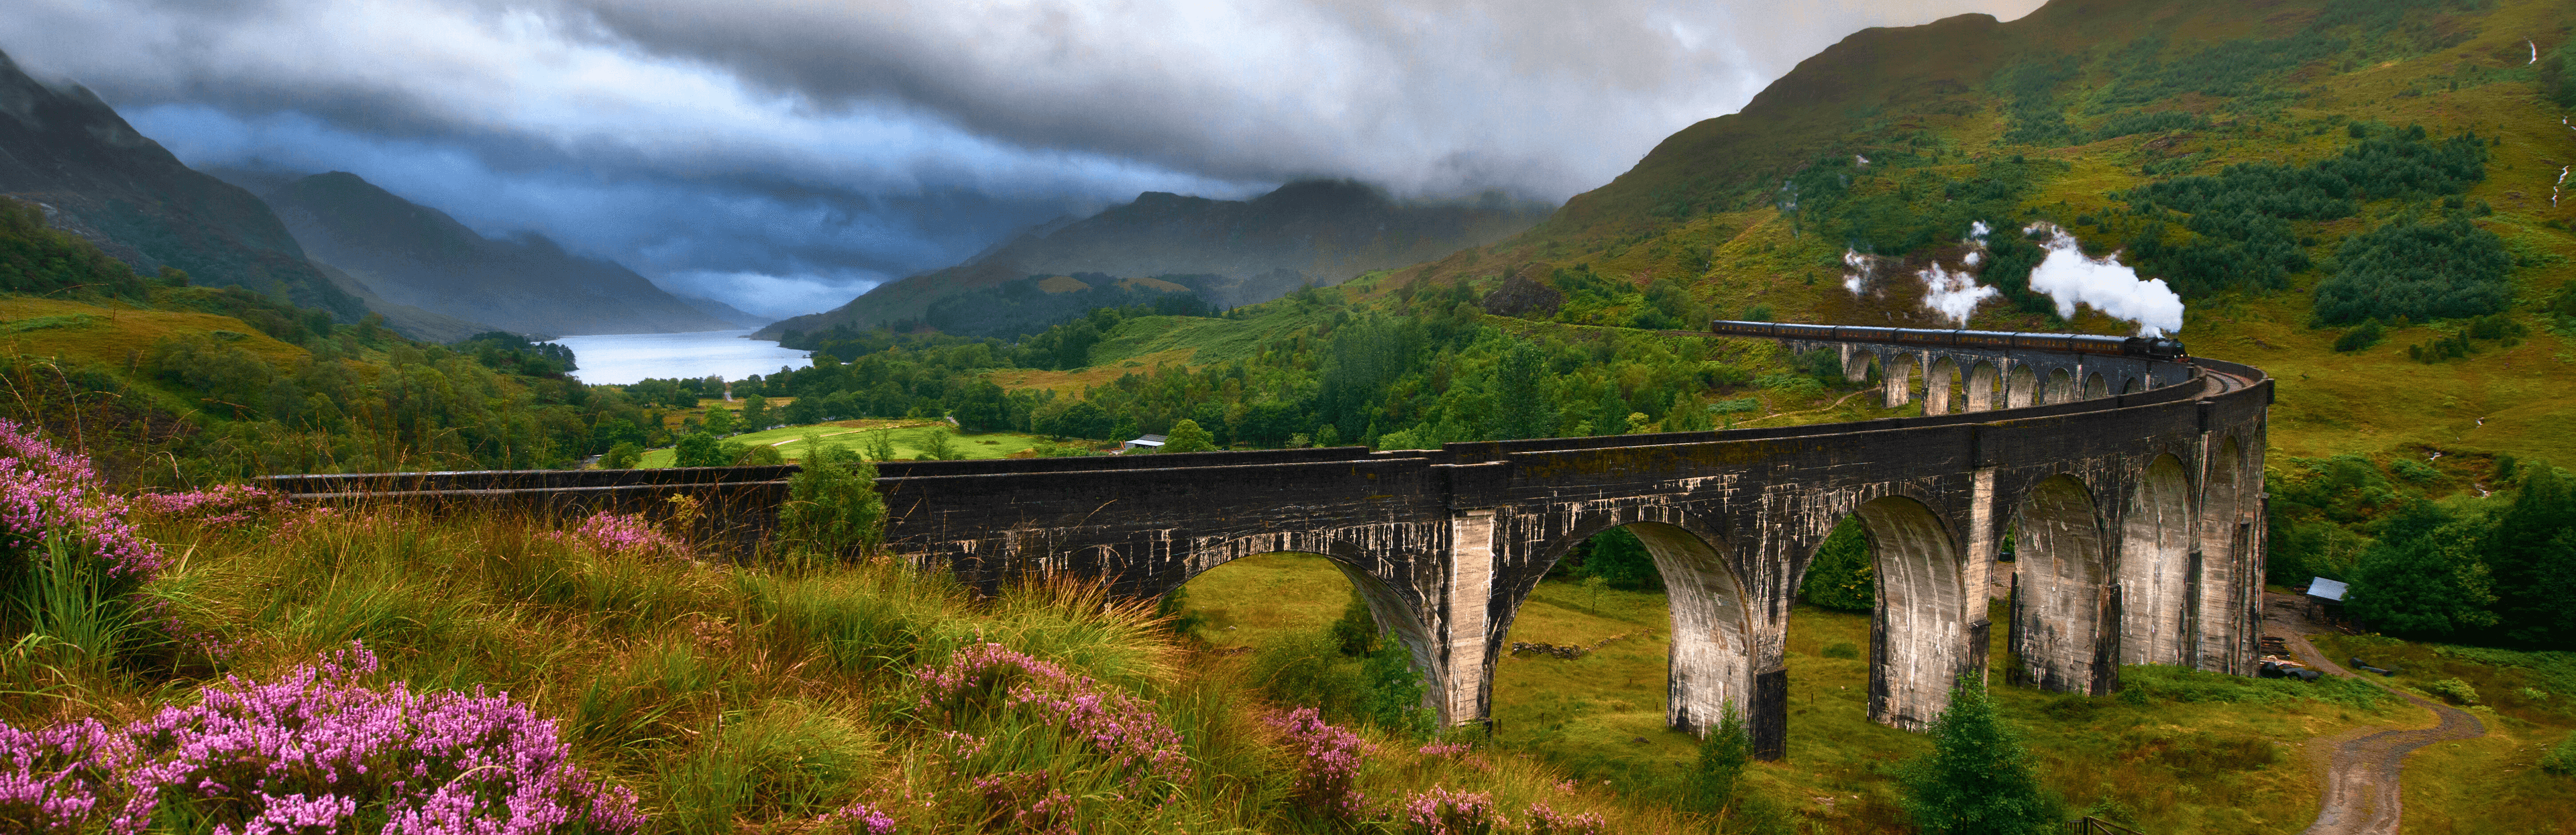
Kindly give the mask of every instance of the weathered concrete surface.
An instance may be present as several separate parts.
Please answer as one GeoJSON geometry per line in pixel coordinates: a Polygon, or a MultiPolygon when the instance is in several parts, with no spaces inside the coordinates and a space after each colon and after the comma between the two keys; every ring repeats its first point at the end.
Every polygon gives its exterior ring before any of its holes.
{"type": "MultiPolygon", "coordinates": [[[[1787,720],[1785,647],[1789,609],[1813,553],[1839,520],[1857,516],[1869,534],[1879,582],[1871,655],[1872,719],[1917,729],[1939,713],[1960,677],[1983,675],[1989,630],[1985,591],[2008,526],[2020,532],[2013,647],[2023,669],[2049,688],[2099,693],[2117,688],[2117,663],[2132,658],[2246,673],[2255,644],[2252,582],[2261,576],[2260,497],[2268,380],[2246,366],[2007,352],[1928,352],[1860,344],[1841,346],[1886,369],[1910,402],[1915,368],[1925,368],[1926,416],[1772,429],[1452,444],[1439,450],[1372,453],[1362,448],[966,462],[888,462],[880,470],[889,548],[987,591],[1042,576],[1095,579],[1121,595],[1158,596],[1231,559],[1283,550],[1322,554],[1338,564],[1427,675],[1430,704],[1451,724],[1489,717],[1492,672],[1516,613],[1550,567],[1583,539],[1625,525],[1644,541],[1671,590],[1674,621],[1668,719],[1676,728],[1705,729],[1729,703],[1747,712],[1760,756],[1784,754],[1787,720]],[[1965,367],[1967,414],[1945,414],[1956,369],[1965,367]],[[2064,402],[1988,412],[1999,398],[2064,402]],[[2035,382],[2001,391],[2008,371],[2035,382]]],[[[784,468],[715,468],[654,476],[470,474],[377,481],[417,496],[583,508],[622,506],[700,490],[738,509],[782,496],[784,468]]],[[[298,494],[365,489],[367,480],[279,482],[298,494]]]]}

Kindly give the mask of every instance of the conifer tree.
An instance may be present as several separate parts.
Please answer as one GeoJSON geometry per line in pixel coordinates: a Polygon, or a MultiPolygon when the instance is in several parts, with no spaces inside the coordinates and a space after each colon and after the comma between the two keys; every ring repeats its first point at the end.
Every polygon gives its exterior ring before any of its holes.
{"type": "Polygon", "coordinates": [[[1731,701],[1725,704],[1718,726],[1707,733],[1701,743],[1696,764],[1689,777],[1689,789],[1684,803],[1694,811],[1711,814],[1721,811],[1734,799],[1744,770],[1751,760],[1751,741],[1742,715],[1731,701]]]}
{"type": "Polygon", "coordinates": [[[1907,764],[1903,775],[1907,811],[1926,835],[2037,835],[2056,831],[2062,824],[2059,800],[2040,786],[2033,763],[2017,733],[2001,720],[1981,680],[1964,678],[1952,692],[1950,704],[1928,730],[1935,748],[1930,754],[1907,764]]]}

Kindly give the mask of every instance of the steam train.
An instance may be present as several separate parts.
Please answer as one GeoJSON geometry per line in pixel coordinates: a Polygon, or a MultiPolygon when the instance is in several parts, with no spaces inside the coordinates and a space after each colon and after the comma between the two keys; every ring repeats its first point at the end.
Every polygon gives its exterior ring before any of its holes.
{"type": "Polygon", "coordinates": [[[1714,335],[1826,341],[1854,341],[1942,347],[2030,350],[2122,355],[2173,361],[2187,357],[2183,342],[2165,337],[2121,337],[2067,334],[1917,329],[1715,320],[1709,330],[1714,335]]]}

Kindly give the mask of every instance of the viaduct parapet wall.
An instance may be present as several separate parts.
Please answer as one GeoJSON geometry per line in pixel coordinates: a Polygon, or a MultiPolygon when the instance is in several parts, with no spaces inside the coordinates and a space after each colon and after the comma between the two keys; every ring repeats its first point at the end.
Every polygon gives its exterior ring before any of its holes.
{"type": "MultiPolygon", "coordinates": [[[[2212,360],[1940,349],[1849,342],[1791,347],[1837,349],[1854,380],[1877,376],[1888,405],[1925,404],[1924,415],[1859,422],[1706,432],[1449,444],[1438,450],[1372,452],[1358,448],[879,464],[889,549],[985,591],[1037,578],[1083,577],[1127,596],[1159,596],[1232,559],[1274,552],[1320,553],[1341,569],[1427,677],[1432,704],[1446,723],[1484,722],[1491,714],[1491,679],[1517,612],[1552,566],[1588,536],[1624,525],[1646,545],[1669,588],[1673,624],[1667,720],[1677,728],[1705,730],[1731,702],[1747,714],[1759,756],[1783,756],[1788,718],[1786,647],[1790,606],[1821,542],[1842,519],[1858,518],[1869,538],[1877,585],[1869,664],[1872,719],[1917,730],[1939,713],[1962,677],[1984,675],[1992,631],[2005,628],[2021,672],[2046,689],[2099,694],[2117,689],[2120,664],[2171,664],[2240,675],[2252,672],[2263,562],[2262,453],[2271,382],[2254,368],[2212,360]],[[2008,623],[1989,622],[1989,585],[2011,587],[2008,623]],[[2001,561],[2006,530],[2013,532],[2017,560],[2001,561]]],[[[683,494],[742,518],[767,519],[783,496],[791,467],[279,477],[276,487],[307,497],[366,495],[583,509],[636,508],[683,494]]]]}

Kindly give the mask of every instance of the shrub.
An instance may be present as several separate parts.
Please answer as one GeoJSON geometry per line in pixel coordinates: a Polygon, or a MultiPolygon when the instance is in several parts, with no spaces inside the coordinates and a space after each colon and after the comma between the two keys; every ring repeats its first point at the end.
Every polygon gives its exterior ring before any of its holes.
{"type": "Polygon", "coordinates": [[[388,831],[633,832],[644,823],[632,792],[603,786],[568,761],[570,746],[558,738],[555,725],[504,696],[448,691],[413,693],[402,681],[375,688],[362,682],[380,668],[375,656],[356,644],[266,684],[229,677],[191,707],[172,707],[119,729],[91,719],[30,732],[0,724],[0,781],[31,790],[0,799],[0,818],[60,831],[142,832],[148,825],[184,822],[183,830],[350,831],[372,818],[388,831]]]}
{"type": "Polygon", "coordinates": [[[2411,459],[2402,459],[2391,465],[2391,470],[2399,477],[2419,484],[2432,482],[2439,479],[2441,475],[2438,469],[2425,462],[2411,459]]]}
{"type": "Polygon", "coordinates": [[[2434,224],[2403,218],[2346,239],[2338,251],[2339,270],[2317,287],[2314,308],[2316,322],[2331,324],[2403,317],[2415,321],[2478,316],[2500,312],[2512,302],[2513,289],[2505,274],[2513,262],[2499,237],[2458,216],[2434,224]]]}
{"type": "Polygon", "coordinates": [[[602,554],[645,557],[686,556],[690,552],[685,544],[669,537],[657,530],[639,514],[620,514],[602,511],[591,515],[571,531],[547,532],[544,537],[602,554]]]}
{"type": "Polygon", "coordinates": [[[2563,776],[2576,776],[2576,733],[2571,733],[2568,737],[2556,746],[2540,760],[2539,766],[2547,773],[2563,776]]]}
{"type": "Polygon", "coordinates": [[[631,441],[622,441],[613,446],[602,456],[599,466],[603,469],[631,469],[639,466],[643,451],[640,445],[631,441]]]}
{"type": "Polygon", "coordinates": [[[730,463],[735,466],[774,466],[786,464],[786,460],[783,455],[775,446],[768,444],[729,444],[725,446],[736,451],[730,463]]]}
{"type": "Polygon", "coordinates": [[[1403,805],[1399,831],[1408,835],[1491,835],[1508,823],[1498,812],[1490,794],[1483,792],[1454,792],[1436,785],[1407,798],[1403,805]]]}
{"type": "Polygon", "coordinates": [[[2479,696],[2474,687],[2468,683],[2458,678],[2447,678],[2424,685],[2424,690],[2459,705],[2473,705],[2479,703],[2479,696]]]}
{"type": "Polygon", "coordinates": [[[2333,346],[2334,351],[2348,353],[2363,350],[2380,342],[2384,337],[2384,330],[2377,319],[2371,319],[2348,331],[2337,339],[2333,346]]]}
{"type": "Polygon", "coordinates": [[[881,536],[885,509],[874,485],[876,466],[850,451],[823,443],[819,436],[808,435],[806,455],[798,472],[789,479],[788,501],[779,508],[780,533],[785,540],[802,544],[822,554],[841,555],[874,548],[881,536]]]}
{"type": "Polygon", "coordinates": [[[1357,819],[1364,809],[1365,793],[1358,789],[1358,773],[1370,747],[1351,731],[1324,722],[1314,707],[1303,707],[1289,712],[1265,716],[1263,721],[1282,732],[1294,759],[1295,773],[1289,792],[1290,802],[1307,814],[1328,821],[1345,822],[1357,819]]]}
{"type": "Polygon", "coordinates": [[[1354,586],[1350,592],[1342,615],[1328,628],[1333,640],[1342,655],[1353,657],[1364,657],[1377,649],[1379,630],[1365,601],[1354,586]]]}
{"type": "Polygon", "coordinates": [[[1865,612],[1874,608],[1874,566],[1864,527],[1854,518],[1846,518],[1838,524],[1818,549],[1800,589],[1800,598],[1811,604],[1835,610],[1865,612]]]}
{"type": "Polygon", "coordinates": [[[1427,686],[1421,673],[1413,668],[1411,651],[1399,643],[1391,643],[1366,659],[1362,671],[1365,690],[1363,709],[1370,723],[1387,732],[1417,737],[1429,737],[1436,725],[1436,716],[1424,702],[1427,686]]]}

